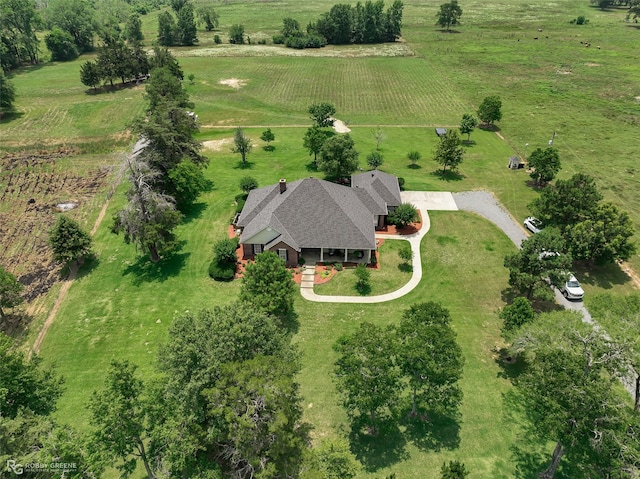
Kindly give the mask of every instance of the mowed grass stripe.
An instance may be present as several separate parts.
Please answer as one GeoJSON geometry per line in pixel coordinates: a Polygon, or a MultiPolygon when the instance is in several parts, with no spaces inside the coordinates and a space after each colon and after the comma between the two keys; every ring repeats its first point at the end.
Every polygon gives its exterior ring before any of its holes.
{"type": "Polygon", "coordinates": [[[311,102],[327,101],[336,104],[338,118],[366,124],[429,124],[456,123],[466,109],[454,90],[431,68],[426,60],[418,58],[270,58],[247,58],[183,59],[186,74],[196,68],[196,86],[187,86],[197,104],[197,98],[203,98],[206,103],[216,104],[216,111],[204,112],[200,119],[205,124],[218,124],[222,118],[240,124],[297,124],[309,122],[306,111],[311,102]],[[221,79],[237,78],[247,82],[238,91],[218,83],[221,79]],[[199,83],[200,77],[206,84],[199,83]]]}

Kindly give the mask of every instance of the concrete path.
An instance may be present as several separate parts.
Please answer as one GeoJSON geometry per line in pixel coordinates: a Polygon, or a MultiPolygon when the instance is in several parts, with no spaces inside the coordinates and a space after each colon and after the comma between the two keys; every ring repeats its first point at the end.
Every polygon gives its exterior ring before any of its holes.
{"type": "Polygon", "coordinates": [[[428,232],[430,225],[428,214],[426,210],[421,210],[423,224],[419,231],[411,235],[402,236],[400,235],[376,235],[377,238],[405,240],[409,241],[412,250],[414,261],[412,262],[413,268],[413,273],[411,279],[403,286],[399,289],[390,293],[373,296],[350,296],[318,295],[313,290],[315,267],[314,265],[306,265],[302,276],[301,287],[301,296],[309,301],[335,303],[379,303],[393,300],[405,295],[415,288],[419,283],[422,277],[422,267],[420,259],[420,243],[423,236],[428,232]]]}
{"type": "Polygon", "coordinates": [[[340,296],[318,295],[313,291],[315,269],[315,265],[307,265],[304,270],[301,283],[301,296],[309,301],[335,303],[377,303],[389,301],[402,297],[414,289],[420,282],[422,278],[422,269],[420,249],[421,240],[430,228],[430,221],[427,210],[457,210],[456,204],[451,193],[443,192],[412,192],[401,192],[403,202],[410,202],[419,209],[422,216],[422,228],[417,232],[410,235],[399,235],[377,234],[376,238],[388,240],[404,240],[410,243],[414,259],[412,263],[413,269],[412,278],[403,286],[394,292],[372,296],[340,296]]]}

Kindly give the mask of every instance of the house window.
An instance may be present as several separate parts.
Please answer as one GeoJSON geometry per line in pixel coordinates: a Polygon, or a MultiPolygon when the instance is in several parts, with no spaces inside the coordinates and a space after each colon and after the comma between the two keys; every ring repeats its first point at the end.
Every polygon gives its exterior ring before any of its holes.
{"type": "Polygon", "coordinates": [[[287,249],[278,249],[278,254],[281,259],[286,262],[287,260],[287,253],[288,253],[287,249]]]}
{"type": "Polygon", "coordinates": [[[263,252],[263,245],[261,244],[253,244],[253,250],[254,256],[263,252]]]}

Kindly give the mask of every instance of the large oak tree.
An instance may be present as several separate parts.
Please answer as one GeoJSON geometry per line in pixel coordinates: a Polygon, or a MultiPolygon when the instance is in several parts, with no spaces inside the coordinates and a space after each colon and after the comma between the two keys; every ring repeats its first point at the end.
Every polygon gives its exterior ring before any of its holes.
{"type": "Polygon", "coordinates": [[[411,391],[411,416],[417,415],[419,408],[426,413],[431,412],[442,414],[455,414],[462,401],[462,391],[457,383],[461,377],[464,361],[462,351],[456,341],[456,335],[451,326],[449,311],[437,303],[429,302],[413,305],[405,311],[396,332],[397,336],[397,361],[401,371],[408,380],[411,391]]]}
{"type": "Polygon", "coordinates": [[[543,479],[552,479],[565,454],[575,468],[585,474],[608,477],[626,467],[618,459],[627,453],[623,451],[628,424],[628,408],[615,385],[626,369],[622,348],[607,337],[604,333],[581,321],[580,315],[573,312],[561,312],[543,315],[535,322],[523,328],[521,336],[513,342],[513,353],[522,356],[525,361],[524,369],[515,379],[517,401],[530,425],[529,432],[543,440],[555,442],[555,446],[548,467],[538,475],[543,479]]]}
{"type": "Polygon", "coordinates": [[[400,372],[394,361],[394,344],[392,331],[366,322],[361,324],[360,329],[352,335],[340,338],[334,347],[339,356],[335,366],[335,380],[341,393],[348,415],[355,421],[364,420],[373,434],[377,433],[379,418],[389,414],[400,398],[401,386],[400,372]]]}
{"type": "Polygon", "coordinates": [[[566,280],[566,275],[572,263],[572,258],[566,251],[565,242],[557,229],[549,227],[523,241],[519,251],[505,258],[504,266],[509,269],[509,284],[516,294],[523,295],[528,299],[534,298],[550,299],[552,295],[548,286],[548,282],[557,287],[561,287],[566,280]]]}
{"type": "Polygon", "coordinates": [[[331,178],[337,178],[349,176],[358,167],[358,159],[359,153],[354,149],[355,143],[351,136],[347,133],[334,136],[329,138],[324,142],[320,151],[320,156],[317,161],[318,168],[331,178]]]}

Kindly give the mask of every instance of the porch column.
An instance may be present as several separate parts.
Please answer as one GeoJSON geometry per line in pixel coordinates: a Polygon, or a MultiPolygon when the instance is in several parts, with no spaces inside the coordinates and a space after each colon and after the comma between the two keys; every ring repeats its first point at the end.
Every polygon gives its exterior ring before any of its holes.
{"type": "Polygon", "coordinates": [[[321,246],[320,251],[320,262],[323,262],[323,249],[321,246]]]}
{"type": "Polygon", "coordinates": [[[372,250],[368,250],[368,258],[367,263],[370,263],[371,262],[372,254],[372,250]]]}
{"type": "Polygon", "coordinates": [[[348,250],[349,249],[345,248],[344,261],[345,262],[347,262],[348,258],[348,250]]]}

